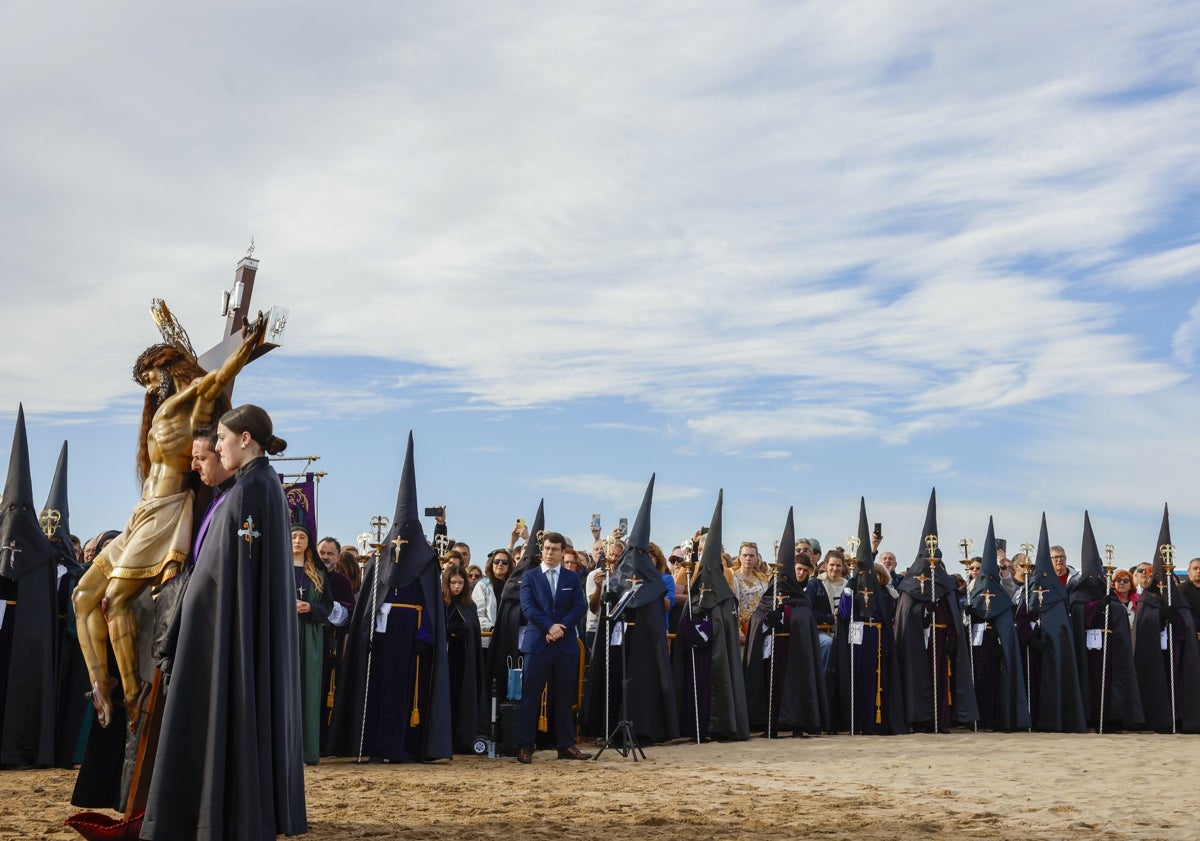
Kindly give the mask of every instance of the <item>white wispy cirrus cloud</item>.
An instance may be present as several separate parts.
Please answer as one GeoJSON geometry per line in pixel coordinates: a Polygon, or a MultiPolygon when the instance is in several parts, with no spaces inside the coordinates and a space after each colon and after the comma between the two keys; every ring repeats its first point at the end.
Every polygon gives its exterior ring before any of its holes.
{"type": "Polygon", "coordinates": [[[1133,10],[1070,2],[1042,8],[932,2],[901,10],[871,4],[731,7],[698,14],[689,3],[616,4],[601,14],[569,8],[359,5],[350,20],[312,8],[281,22],[270,10],[192,8],[174,16],[148,9],[114,24],[96,9],[64,21],[37,6],[15,11],[4,44],[24,73],[0,84],[10,121],[0,145],[8,182],[0,218],[13,243],[0,257],[4,277],[38,279],[16,290],[23,312],[8,327],[15,353],[0,363],[0,383],[47,411],[100,411],[113,402],[132,357],[155,338],[142,310],[151,295],[165,294],[197,339],[244,237],[258,236],[261,296],[292,308],[286,356],[376,358],[420,367],[390,382],[343,384],[324,373],[292,390],[386,411],[412,390],[460,406],[525,408],[613,394],[656,408],[718,452],[813,438],[907,439],[974,413],[1084,393],[1121,398],[1176,386],[1197,342],[1187,324],[1176,335],[1175,360],[1155,353],[1120,317],[1126,304],[1107,295],[1121,277],[1133,301],[1159,284],[1195,282],[1196,245],[1136,246],[1200,186],[1200,101],[1193,74],[1197,16],[1186,4],[1146,3],[1133,10]],[[75,341],[45,341],[47,323],[65,330],[75,341]],[[59,47],[51,60],[38,47],[50,31],[59,47]]]}

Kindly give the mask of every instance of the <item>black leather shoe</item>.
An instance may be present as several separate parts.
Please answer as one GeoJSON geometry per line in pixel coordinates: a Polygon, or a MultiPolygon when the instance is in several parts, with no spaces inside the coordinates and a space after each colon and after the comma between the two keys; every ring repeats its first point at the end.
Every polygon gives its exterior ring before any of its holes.
{"type": "Polygon", "coordinates": [[[591,758],[591,753],[582,753],[576,745],[565,748],[558,748],[557,759],[576,760],[587,760],[591,758]]]}
{"type": "Polygon", "coordinates": [[[532,760],[532,752],[526,748],[519,748],[517,752],[517,761],[522,764],[531,764],[532,760]]]}

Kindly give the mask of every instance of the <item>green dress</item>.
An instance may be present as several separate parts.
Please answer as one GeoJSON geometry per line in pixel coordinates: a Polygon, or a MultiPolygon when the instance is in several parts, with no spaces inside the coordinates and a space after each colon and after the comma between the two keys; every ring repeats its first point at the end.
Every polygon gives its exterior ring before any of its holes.
{"type": "Polygon", "coordinates": [[[323,694],[322,674],[325,640],[325,626],[334,604],[325,573],[318,563],[316,571],[321,583],[318,589],[305,573],[302,566],[294,567],[297,598],[311,605],[310,612],[298,614],[304,761],[308,764],[317,764],[320,754],[320,721],[323,694]]]}

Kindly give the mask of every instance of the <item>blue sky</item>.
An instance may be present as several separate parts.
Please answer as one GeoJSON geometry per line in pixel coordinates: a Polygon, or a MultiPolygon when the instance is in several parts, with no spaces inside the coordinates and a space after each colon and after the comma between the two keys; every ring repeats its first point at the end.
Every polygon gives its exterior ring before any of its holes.
{"type": "Polygon", "coordinates": [[[7,351],[0,362],[1,436],[7,442],[20,400],[27,410],[36,494],[45,495],[61,440],[71,440],[72,529],[83,535],[122,525],[137,496],[132,460],[141,394],[127,374],[135,355],[158,339],[146,306],[163,296],[202,348],[214,343],[222,325],[215,307],[252,235],[261,261],[255,303],[290,308],[286,343],[242,374],[235,398],[267,407],[293,455],[321,455],[321,530],[350,541],[376,512],[391,515],[405,435],[414,429],[421,504],[448,504],[452,533],[486,551],[545,497],[549,525],[582,540],[593,511],[609,526],[634,512],[651,471],[658,474],[653,537],[671,546],[709,519],[718,488],[726,489],[726,540],[774,541],[792,504],[799,531],[834,545],[855,529],[859,494],[902,561],[915,555],[928,489],[938,487],[942,539],[983,538],[989,513],[1012,544],[1034,539],[1044,509],[1052,538],[1077,557],[1085,507],[1098,533],[1128,564],[1150,556],[1163,502],[1171,502],[1174,540],[1187,557],[1200,553],[1193,436],[1200,343],[1200,9],[1190,2],[1064,3],[545,3],[171,4],[11,4],[0,12],[1,97],[7,125],[0,139],[0,276],[5,287],[7,351]]]}

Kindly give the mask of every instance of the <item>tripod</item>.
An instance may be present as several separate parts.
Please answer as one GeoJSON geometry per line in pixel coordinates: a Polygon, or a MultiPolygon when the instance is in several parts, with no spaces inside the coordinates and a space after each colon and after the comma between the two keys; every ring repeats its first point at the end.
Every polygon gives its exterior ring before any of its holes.
{"type": "MultiPolygon", "coordinates": [[[[621,652],[620,657],[622,678],[621,683],[620,720],[614,725],[603,746],[592,759],[598,760],[605,750],[612,748],[625,757],[632,755],[635,762],[639,761],[639,753],[643,759],[647,757],[634,732],[628,709],[628,692],[631,681],[627,668],[627,645],[623,635],[620,646],[621,652]]],[[[607,617],[607,638],[606,659],[612,648],[615,623],[623,613],[639,587],[635,586],[625,593],[617,603],[612,606],[607,617]]],[[[611,686],[606,660],[606,694],[611,686]]]]}

